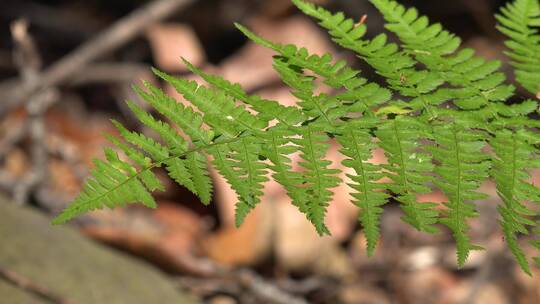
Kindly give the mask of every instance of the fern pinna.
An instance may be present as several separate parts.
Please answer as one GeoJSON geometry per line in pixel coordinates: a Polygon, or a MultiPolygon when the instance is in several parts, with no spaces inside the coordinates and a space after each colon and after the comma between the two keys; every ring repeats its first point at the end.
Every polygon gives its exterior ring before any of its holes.
{"type": "MultiPolygon", "coordinates": [[[[163,166],[171,178],[198,196],[205,205],[211,201],[213,189],[208,167],[213,166],[225,178],[237,195],[236,224],[240,225],[251,210],[260,203],[264,184],[270,177],[283,186],[293,203],[312,223],[319,235],[331,233],[324,223],[326,210],[332,198],[331,189],[344,182],[350,186],[351,200],[359,209],[358,219],[366,235],[368,255],[372,254],[380,237],[379,226],[384,206],[393,197],[403,209],[403,220],[420,231],[436,234],[443,225],[450,229],[456,241],[458,265],[464,264],[471,250],[481,249],[469,236],[468,220],[479,215],[474,204],[487,196],[478,190],[481,183],[490,178],[494,180],[501,200],[499,208],[501,227],[510,249],[525,272],[530,273],[529,261],[519,243],[519,234],[540,234],[537,212],[531,205],[540,201],[540,190],[530,182],[529,170],[540,165],[538,149],[538,121],[528,116],[538,108],[535,100],[507,103],[516,89],[499,69],[502,63],[477,57],[472,49],[460,48],[461,40],[412,8],[406,8],[392,0],[370,0],[386,20],[386,28],[398,37],[401,43],[390,43],[384,32],[371,39],[366,38],[367,25],[301,0],[292,0],[301,11],[317,20],[337,44],[352,51],[387,81],[384,87],[360,76],[361,72],[350,67],[342,60],[335,61],[330,54],[314,55],[304,48],[274,43],[240,25],[236,25],[249,39],[276,52],[273,66],[298,102],[293,107],[246,93],[240,86],[216,75],[208,74],[184,60],[188,68],[207,83],[201,84],[154,70],[156,75],[173,86],[192,105],[184,106],[150,83],[134,89],[157,113],[148,113],[133,102],[127,102],[136,118],[160,136],[157,140],[140,133],[127,130],[120,122],[113,121],[121,137],[107,136],[115,148],[105,148],[105,160],[97,160],[81,194],[53,222],[63,223],[87,211],[131,203],[141,203],[152,208],[157,206],[150,192],[164,189],[153,170],[163,166]],[[325,157],[331,142],[340,145],[339,152],[344,155],[343,165],[351,169],[345,181],[339,178],[339,173],[325,157]],[[440,189],[447,197],[447,203],[417,202],[417,195],[428,193],[440,189]],[[388,163],[374,164],[369,161],[376,148],[383,149],[388,163]],[[300,154],[299,171],[293,171],[292,154],[300,154]]],[[[516,70],[516,81],[535,95],[540,89],[540,37],[538,33],[540,6],[538,0],[517,0],[501,10],[499,29],[508,36],[509,55],[516,70]]],[[[540,249],[540,241],[531,240],[531,245],[540,249]]]]}

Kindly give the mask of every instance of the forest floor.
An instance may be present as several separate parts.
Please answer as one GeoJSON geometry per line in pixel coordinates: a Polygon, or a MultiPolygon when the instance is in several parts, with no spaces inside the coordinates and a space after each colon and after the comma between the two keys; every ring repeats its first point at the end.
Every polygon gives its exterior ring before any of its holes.
{"type": "MultiPolygon", "coordinates": [[[[181,56],[205,70],[241,84],[248,91],[289,105],[295,100],[272,69],[272,52],[246,40],[232,23],[240,22],[269,40],[300,45],[317,54],[330,53],[364,71],[364,76],[376,81],[381,80],[350,53],[337,48],[312,20],[298,13],[287,0],[272,1],[228,0],[129,0],[116,1],[20,0],[0,2],[0,190],[17,204],[29,206],[52,217],[68,204],[78,193],[92,166],[92,158],[102,157],[102,148],[108,145],[102,133],[116,133],[109,119],[114,118],[139,131],[145,131],[125,106],[124,100],[139,100],[130,87],[146,80],[160,86],[182,103],[182,98],[169,86],[160,82],[150,71],[153,66],[175,75],[196,79],[181,62],[181,56]]],[[[433,235],[418,233],[400,220],[402,214],[397,203],[389,203],[382,218],[381,240],[373,258],[366,257],[365,238],[357,222],[357,209],[349,203],[347,185],[338,187],[329,208],[327,221],[332,237],[319,237],[309,222],[289,202],[282,188],[269,182],[263,201],[240,228],[234,227],[234,194],[220,176],[214,175],[215,193],[212,204],[206,208],[190,193],[169,180],[160,172],[167,191],[157,193],[158,209],[135,207],[93,212],[69,223],[85,236],[149,263],[164,273],[175,286],[209,304],[289,303],[370,304],[402,303],[519,304],[540,303],[540,270],[531,278],[520,270],[506,248],[497,220],[496,208],[499,203],[492,182],[481,186],[490,197],[476,205],[482,215],[471,223],[473,240],[487,249],[473,253],[463,268],[457,268],[453,242],[449,232],[433,235]]],[[[473,1],[460,0],[451,2],[406,1],[463,38],[463,43],[489,59],[507,61],[503,54],[503,38],[495,31],[493,15],[502,1],[489,0],[473,1]]],[[[380,15],[365,1],[317,0],[333,10],[342,10],[358,20],[366,14],[371,36],[383,30],[380,15]]],[[[446,200],[441,193],[432,193],[422,199],[437,202],[446,200]]],[[[335,145],[327,156],[335,166],[340,167],[335,145]]],[[[379,151],[373,161],[385,161],[379,151]]],[[[0,269],[9,269],[9,265],[0,265],[0,269]]]]}

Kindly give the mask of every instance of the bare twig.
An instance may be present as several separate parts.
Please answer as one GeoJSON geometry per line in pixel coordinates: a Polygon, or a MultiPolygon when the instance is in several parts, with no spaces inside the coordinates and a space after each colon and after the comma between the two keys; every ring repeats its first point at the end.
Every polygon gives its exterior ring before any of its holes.
{"type": "Polygon", "coordinates": [[[239,282],[246,288],[250,290],[255,296],[261,300],[271,303],[278,304],[309,304],[305,300],[287,293],[279,288],[273,284],[265,280],[253,271],[247,269],[243,269],[236,272],[239,282]]]}
{"type": "Polygon", "coordinates": [[[0,69],[12,69],[14,66],[12,61],[10,52],[5,50],[0,50],[0,69]]]}
{"type": "MultiPolygon", "coordinates": [[[[224,292],[239,295],[247,292],[251,294],[261,302],[277,304],[308,304],[305,300],[286,291],[280,288],[273,282],[266,280],[252,270],[246,269],[242,269],[236,270],[223,267],[207,259],[199,259],[193,258],[190,263],[196,264],[200,263],[204,265],[205,275],[202,279],[182,277],[176,281],[184,288],[190,288],[196,293],[198,292],[207,295],[224,292]]],[[[190,268],[198,268],[195,264],[190,268]]]]}
{"type": "Polygon", "coordinates": [[[69,141],[57,134],[49,134],[47,137],[46,147],[49,155],[58,157],[64,161],[72,167],[77,178],[81,181],[87,177],[89,169],[84,163],[80,155],[79,151],[76,147],[75,144],[69,141]]]}
{"type": "MultiPolygon", "coordinates": [[[[25,203],[30,192],[42,182],[47,173],[47,154],[45,142],[45,126],[43,117],[46,110],[55,99],[55,90],[48,87],[44,87],[30,95],[27,106],[28,116],[28,125],[30,137],[32,141],[31,153],[32,163],[32,172],[23,178],[23,180],[17,184],[14,190],[14,199],[16,203],[21,204],[25,203]]],[[[33,39],[28,32],[28,24],[25,19],[15,20],[11,25],[11,32],[15,46],[14,55],[15,62],[19,70],[23,83],[27,86],[34,86],[39,80],[39,71],[41,67],[41,58],[34,43],[33,39]]]]}
{"type": "Polygon", "coordinates": [[[314,291],[322,288],[331,284],[328,280],[325,280],[319,277],[311,277],[303,280],[291,280],[293,279],[278,280],[276,283],[281,289],[290,293],[297,294],[307,294],[314,291]]]}
{"type": "Polygon", "coordinates": [[[0,277],[10,283],[26,291],[28,291],[42,298],[52,302],[56,304],[73,304],[75,303],[62,297],[54,293],[48,289],[33,282],[29,279],[13,271],[4,268],[0,266],[0,277]]]}
{"type": "Polygon", "coordinates": [[[13,149],[15,145],[19,142],[26,136],[28,130],[28,126],[25,122],[22,122],[10,127],[7,131],[5,135],[0,142],[0,159],[4,157],[13,149]]]}
{"type": "Polygon", "coordinates": [[[14,197],[15,202],[21,204],[27,201],[27,197],[29,193],[42,184],[48,173],[48,154],[45,140],[46,136],[46,131],[44,119],[44,115],[47,109],[57,98],[56,89],[47,89],[34,96],[28,105],[29,121],[29,133],[31,141],[32,172],[22,182],[17,185],[14,197]]]}
{"type": "Polygon", "coordinates": [[[24,19],[18,19],[11,23],[11,34],[15,45],[14,60],[20,72],[23,83],[27,85],[34,85],[38,78],[39,71],[41,67],[41,59],[38,53],[34,42],[32,38],[28,33],[28,22],[24,19]]]}
{"type": "Polygon", "coordinates": [[[150,69],[146,64],[136,63],[121,63],[109,62],[107,63],[98,63],[89,65],[85,68],[84,73],[75,74],[66,81],[65,84],[74,86],[92,83],[130,83],[137,79],[141,78],[142,75],[149,73],[150,69]]]}
{"type": "Polygon", "coordinates": [[[189,291],[189,292],[198,296],[203,296],[205,297],[224,293],[233,295],[238,294],[242,292],[240,287],[238,283],[232,280],[228,280],[224,278],[201,278],[193,277],[184,276],[176,278],[175,277],[175,281],[181,289],[189,291]]]}
{"type": "Polygon", "coordinates": [[[0,92],[7,92],[7,96],[0,98],[5,101],[0,109],[0,115],[3,115],[15,107],[25,102],[30,95],[44,88],[59,85],[73,75],[78,73],[83,67],[100,56],[113,50],[123,45],[135,37],[150,25],[173,14],[182,8],[196,0],[156,0],[143,7],[140,8],[115,23],[111,27],[94,38],[88,41],[67,55],[40,74],[37,80],[31,84],[26,84],[19,81],[15,84],[12,82],[8,82],[4,85],[0,85],[0,92]]]}

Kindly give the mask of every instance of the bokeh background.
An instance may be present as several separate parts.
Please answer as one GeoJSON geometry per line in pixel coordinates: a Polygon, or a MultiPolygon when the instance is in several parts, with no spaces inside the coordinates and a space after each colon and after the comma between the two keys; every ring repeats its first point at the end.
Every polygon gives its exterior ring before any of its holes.
{"type": "MultiPolygon", "coordinates": [[[[274,42],[294,43],[320,55],[329,52],[363,71],[363,76],[381,83],[379,78],[352,54],[335,46],[313,20],[299,13],[288,0],[48,0],[1,0],[0,5],[0,221],[0,303],[209,303],[213,304],[256,303],[317,303],[370,304],[403,303],[454,303],[473,304],[540,303],[540,272],[530,278],[521,272],[505,247],[497,220],[495,190],[489,181],[481,187],[491,197],[476,204],[482,215],[471,224],[473,240],[488,250],[474,252],[463,269],[456,268],[454,244],[448,231],[435,235],[421,234],[402,222],[397,203],[387,204],[382,220],[382,239],[374,257],[366,257],[364,234],[357,223],[357,209],[350,204],[346,184],[337,188],[326,219],[333,236],[319,238],[310,224],[290,203],[281,187],[268,183],[263,201],[239,229],[233,223],[235,196],[220,177],[214,174],[215,194],[211,206],[204,207],[195,197],[163,176],[167,190],[156,194],[159,205],[156,211],[134,206],[90,213],[63,227],[52,227],[48,221],[74,198],[92,166],[91,158],[101,157],[106,141],[102,133],[116,133],[108,119],[117,119],[134,129],[146,132],[126,108],[124,100],[138,100],[130,88],[145,79],[159,85],[182,103],[184,99],[150,73],[151,66],[176,75],[195,79],[181,62],[181,56],[205,70],[242,84],[247,91],[291,105],[295,101],[272,69],[272,52],[249,41],[232,25],[237,21],[274,42]]],[[[402,0],[463,38],[463,46],[474,48],[480,56],[503,61],[503,70],[512,78],[504,54],[503,37],[496,31],[493,15],[505,1],[487,0],[426,1],[402,0]]],[[[359,20],[366,14],[370,37],[383,31],[383,20],[367,0],[316,0],[319,4],[359,20]]],[[[334,146],[327,157],[340,168],[338,152],[334,146]]],[[[440,202],[446,199],[438,192],[421,199],[440,202]]],[[[384,162],[382,154],[377,152],[372,161],[384,162]]]]}

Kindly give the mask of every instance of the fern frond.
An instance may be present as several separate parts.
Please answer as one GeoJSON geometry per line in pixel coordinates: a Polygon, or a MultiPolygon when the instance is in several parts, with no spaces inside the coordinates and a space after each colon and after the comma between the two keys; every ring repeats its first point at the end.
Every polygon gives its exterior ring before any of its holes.
{"type": "Polygon", "coordinates": [[[95,183],[89,181],[88,194],[93,195],[98,194],[103,196],[103,203],[109,207],[116,205],[121,205],[125,202],[141,202],[148,207],[155,208],[156,206],[155,202],[149,193],[144,188],[137,178],[128,179],[135,175],[126,176],[120,168],[115,168],[113,161],[109,167],[105,162],[96,159],[94,162],[96,168],[91,172],[95,179],[95,183]],[[124,184],[115,190],[117,191],[105,192],[105,191],[113,188],[117,184],[124,184]],[[127,192],[131,192],[129,196],[127,192]]]}
{"type": "Polygon", "coordinates": [[[510,39],[505,42],[510,51],[505,53],[512,59],[511,64],[514,66],[516,79],[525,89],[534,94],[540,93],[540,35],[539,31],[540,23],[540,2],[537,0],[516,0],[501,8],[501,13],[495,16],[499,23],[497,28],[510,39]]]}
{"type": "Polygon", "coordinates": [[[144,168],[148,168],[152,166],[152,160],[144,155],[143,153],[124,143],[116,137],[110,135],[106,135],[107,140],[110,142],[123,152],[132,161],[139,166],[139,170],[135,170],[139,172],[141,181],[145,184],[149,191],[154,191],[156,190],[165,191],[164,187],[156,176],[149,170],[144,170],[144,168]]]}
{"type": "Polygon", "coordinates": [[[432,150],[433,157],[439,164],[434,171],[440,177],[434,181],[435,185],[445,193],[449,200],[445,205],[449,208],[442,213],[446,216],[439,221],[452,230],[456,243],[458,264],[462,267],[471,250],[478,250],[483,248],[472,244],[467,233],[469,229],[466,218],[477,216],[477,212],[470,201],[484,199],[487,195],[475,191],[488,176],[489,162],[489,156],[480,150],[484,147],[483,136],[472,130],[468,129],[457,123],[451,123],[444,126],[436,126],[434,136],[436,145],[432,150]]]}
{"type": "MultiPolygon", "coordinates": [[[[177,91],[204,113],[203,121],[214,129],[216,133],[222,134],[228,138],[234,138],[245,132],[252,133],[258,133],[268,126],[268,121],[254,115],[249,112],[244,105],[236,105],[234,98],[220,90],[212,89],[201,86],[195,82],[173,77],[157,70],[153,70],[158,76],[172,84],[177,91]]],[[[260,201],[262,182],[266,181],[264,165],[257,159],[260,152],[260,144],[247,136],[237,142],[229,145],[228,149],[216,148],[208,151],[214,158],[214,163],[220,172],[235,191],[239,197],[236,207],[236,224],[240,225],[249,211],[255,207],[260,201]]]]}
{"type": "Polygon", "coordinates": [[[300,131],[301,139],[292,139],[293,143],[297,144],[300,148],[302,161],[298,164],[306,170],[303,174],[303,183],[297,186],[302,187],[307,195],[308,199],[306,199],[307,218],[313,223],[317,231],[320,235],[327,234],[331,234],[324,222],[327,206],[333,195],[329,189],[336,187],[340,183],[340,179],[335,176],[340,170],[327,168],[331,163],[331,161],[323,159],[329,146],[326,142],[330,139],[321,131],[308,125],[300,131]]]}
{"type": "MultiPolygon", "coordinates": [[[[386,19],[386,29],[396,35],[400,42],[392,43],[384,32],[368,40],[364,21],[357,23],[340,12],[334,13],[303,0],[292,0],[300,10],[316,19],[338,45],[351,50],[387,82],[384,87],[368,81],[356,70],[329,54],[314,55],[304,48],[272,42],[237,24],[237,28],[253,41],[276,52],[273,67],[298,102],[292,107],[248,93],[240,85],[207,73],[184,60],[189,70],[203,79],[206,84],[175,77],[154,69],[156,75],[176,89],[191,105],[182,105],[149,82],[133,89],[155,112],[146,111],[133,102],[127,102],[136,119],[157,138],[129,130],[114,120],[121,137],[107,136],[116,149],[104,148],[105,160],[94,160],[94,167],[79,196],[53,223],[62,223],[86,211],[135,203],[156,207],[150,192],[165,189],[153,171],[162,166],[171,178],[197,195],[204,204],[209,204],[213,192],[208,163],[224,177],[236,194],[236,224],[240,225],[249,213],[260,203],[268,173],[285,189],[292,202],[312,222],[319,235],[331,233],[325,223],[325,216],[334,188],[341,183],[340,173],[326,157],[330,144],[339,144],[339,151],[344,157],[342,164],[349,169],[347,177],[353,203],[359,208],[358,218],[367,239],[367,253],[372,256],[380,236],[379,227],[384,206],[392,195],[404,212],[403,220],[420,231],[437,232],[436,223],[441,223],[450,229],[456,241],[458,265],[463,265],[471,250],[482,249],[470,241],[468,219],[478,216],[473,202],[486,198],[477,188],[489,177],[494,178],[502,203],[498,208],[500,223],[509,247],[524,271],[531,272],[525,253],[518,243],[519,235],[540,235],[540,221],[534,221],[538,213],[527,204],[540,201],[540,191],[530,180],[529,169],[539,167],[540,122],[530,114],[540,112],[536,100],[507,103],[515,90],[500,70],[501,62],[482,59],[471,49],[461,49],[461,40],[437,23],[433,23],[414,8],[407,8],[392,0],[370,0],[386,19]],[[416,195],[431,193],[433,186],[443,191],[448,199],[440,212],[436,203],[419,203],[416,195]],[[388,164],[374,164],[369,161],[376,147],[383,148],[388,164]],[[300,154],[299,170],[292,170],[293,157],[300,154]]],[[[503,8],[499,17],[499,29],[508,36],[509,55],[516,70],[517,80],[533,93],[538,93],[540,80],[540,5],[538,0],[517,0],[503,8]]],[[[540,241],[532,240],[532,245],[540,250],[540,241]]],[[[540,256],[535,261],[540,267],[540,256]]]]}
{"type": "Polygon", "coordinates": [[[292,139],[296,134],[290,130],[281,128],[272,128],[262,136],[266,138],[262,151],[262,155],[272,161],[269,167],[273,172],[272,178],[284,187],[293,204],[303,213],[307,213],[306,201],[309,199],[304,188],[297,186],[304,183],[302,172],[296,172],[291,170],[291,160],[289,156],[299,150],[298,146],[292,144],[292,139]]]}
{"type": "Polygon", "coordinates": [[[280,75],[285,83],[292,89],[293,89],[292,94],[299,99],[298,105],[302,108],[303,112],[311,119],[320,125],[324,125],[329,129],[334,129],[337,122],[336,120],[344,114],[343,108],[340,108],[340,104],[338,100],[325,93],[314,95],[314,91],[315,85],[313,77],[304,75],[301,71],[295,70],[295,68],[288,63],[278,58],[274,60],[274,68],[280,75]]]}
{"type": "Polygon", "coordinates": [[[497,191],[503,202],[503,204],[498,209],[502,219],[499,221],[510,249],[521,267],[526,273],[531,274],[530,268],[524,253],[517,241],[517,234],[528,234],[529,230],[527,226],[535,226],[535,221],[531,218],[536,215],[536,212],[531,210],[524,205],[524,201],[531,201],[536,202],[540,201],[540,190],[529,183],[530,176],[527,170],[535,166],[533,156],[536,153],[534,147],[529,144],[523,132],[514,132],[507,130],[500,130],[495,136],[490,143],[495,152],[497,157],[493,159],[493,166],[491,173],[497,185],[497,191]]]}
{"type": "Polygon", "coordinates": [[[343,47],[353,51],[375,69],[378,74],[384,77],[390,87],[406,97],[411,97],[410,101],[401,105],[410,108],[414,111],[421,110],[431,119],[436,117],[435,106],[449,100],[451,96],[443,90],[435,91],[444,81],[438,74],[429,70],[417,70],[414,66],[418,63],[408,54],[400,49],[395,43],[387,43],[387,36],[382,33],[371,40],[363,38],[367,29],[365,24],[357,24],[351,19],[347,18],[340,12],[333,14],[323,8],[301,0],[293,0],[296,6],[308,15],[318,19],[321,26],[328,30],[334,41],[343,47]]]}
{"type": "Polygon", "coordinates": [[[385,191],[386,187],[377,182],[385,176],[381,171],[380,166],[368,162],[372,157],[373,150],[376,146],[370,133],[370,129],[357,123],[348,123],[343,129],[337,137],[337,141],[342,145],[340,152],[347,157],[342,163],[346,166],[354,170],[355,174],[349,174],[347,175],[352,182],[348,184],[355,192],[351,194],[354,204],[359,207],[359,220],[362,225],[367,241],[367,252],[370,257],[373,253],[380,236],[380,217],[383,211],[382,206],[387,203],[389,196],[385,191]]]}
{"type": "Polygon", "coordinates": [[[198,84],[197,82],[174,77],[158,70],[154,69],[154,73],[161,78],[171,84],[174,88],[203,113],[203,121],[217,131],[230,137],[238,136],[242,132],[247,130],[258,131],[267,126],[267,122],[253,115],[242,105],[236,105],[234,99],[221,91],[210,89],[198,84]]]}
{"type": "Polygon", "coordinates": [[[416,194],[421,194],[430,193],[431,189],[427,185],[431,180],[430,176],[426,173],[432,172],[433,168],[430,155],[420,149],[420,142],[425,136],[425,125],[415,120],[402,117],[398,117],[395,119],[389,120],[377,129],[376,134],[380,141],[379,146],[383,148],[388,159],[389,165],[385,166],[389,172],[387,175],[394,183],[387,185],[390,190],[398,195],[396,199],[401,203],[405,215],[402,219],[406,222],[412,225],[420,231],[433,233],[439,230],[433,226],[437,221],[438,212],[434,209],[436,203],[417,203],[416,198],[416,194]]]}
{"type": "Polygon", "coordinates": [[[156,208],[156,203],[149,191],[156,189],[162,189],[162,187],[154,176],[148,173],[156,165],[148,163],[145,159],[145,166],[140,170],[144,175],[139,174],[135,168],[129,164],[120,160],[115,152],[107,148],[105,151],[108,162],[97,159],[94,160],[95,168],[90,171],[92,177],[86,180],[83,190],[70,206],[69,206],[59,215],[53,220],[53,224],[62,224],[73,218],[89,211],[106,207],[112,208],[116,206],[122,206],[128,203],[141,203],[148,207],[152,208],[156,208]]]}
{"type": "MultiPolygon", "coordinates": [[[[188,142],[175,130],[168,124],[162,121],[155,119],[152,115],[141,109],[134,102],[127,102],[128,106],[136,117],[145,125],[155,131],[166,142],[168,151],[173,154],[179,154],[188,150],[188,142]]],[[[169,175],[179,184],[185,187],[193,193],[199,196],[209,197],[209,193],[200,194],[196,188],[190,172],[184,159],[176,158],[172,158],[164,162],[169,175]]],[[[125,130],[120,132],[125,135],[125,130]]],[[[205,205],[210,202],[204,201],[205,205]]],[[[163,158],[168,158],[164,154],[163,158]]]]}
{"type": "MultiPolygon", "coordinates": [[[[383,15],[387,23],[385,27],[397,35],[399,39],[403,42],[402,46],[430,71],[436,72],[439,79],[448,83],[454,87],[447,91],[453,98],[453,103],[463,110],[477,110],[484,107],[489,107],[482,114],[488,117],[497,113],[489,109],[492,101],[504,101],[513,94],[513,86],[504,84],[505,76],[499,69],[502,64],[498,61],[487,61],[479,57],[474,57],[473,49],[465,49],[455,54],[462,41],[453,34],[443,29],[439,23],[431,24],[426,16],[420,16],[415,8],[407,8],[392,0],[370,0],[383,15]]],[[[438,86],[442,84],[434,82],[431,84],[438,86]]]]}
{"type": "Polygon", "coordinates": [[[185,164],[193,182],[194,193],[198,196],[203,204],[206,205],[210,204],[212,197],[213,190],[212,181],[208,171],[208,162],[206,157],[204,154],[197,152],[193,152],[188,154],[187,153],[185,164]]]}
{"type": "Polygon", "coordinates": [[[237,210],[236,225],[238,226],[243,222],[245,215],[259,203],[262,195],[263,183],[267,181],[266,172],[266,165],[259,160],[259,156],[261,153],[261,145],[253,137],[245,137],[238,142],[230,144],[229,146],[234,153],[230,156],[237,164],[233,167],[237,173],[243,177],[242,181],[249,191],[249,196],[244,197],[237,205],[237,210]]]}
{"type": "Polygon", "coordinates": [[[202,115],[196,112],[190,107],[186,107],[171,97],[167,95],[161,90],[148,82],[144,82],[147,92],[143,91],[141,88],[133,87],[136,93],[147,102],[156,110],[161,114],[169,119],[173,123],[181,128],[191,139],[192,143],[196,146],[204,144],[209,144],[213,139],[215,135],[213,131],[206,130],[202,128],[203,124],[203,119],[202,115]]]}
{"type": "Polygon", "coordinates": [[[236,204],[236,225],[239,226],[248,214],[250,210],[254,209],[259,202],[262,194],[262,183],[268,179],[265,176],[265,165],[258,160],[258,152],[260,152],[260,145],[254,142],[248,137],[242,137],[240,141],[225,145],[216,146],[206,150],[213,156],[213,163],[221,175],[225,178],[232,188],[237,193],[239,201],[236,204]]]}
{"type": "Polygon", "coordinates": [[[276,119],[287,126],[293,126],[305,120],[304,113],[300,111],[297,107],[291,106],[284,106],[273,100],[262,99],[262,98],[256,95],[248,95],[239,84],[229,82],[229,81],[219,76],[206,73],[191,64],[191,63],[184,59],[184,62],[190,70],[192,72],[198,75],[211,85],[229,95],[251,106],[258,113],[256,115],[267,122],[276,119]]]}
{"type": "Polygon", "coordinates": [[[311,54],[304,48],[298,48],[293,45],[284,45],[271,42],[259,36],[240,25],[235,25],[249,38],[253,41],[259,44],[272,49],[281,55],[274,61],[276,69],[280,67],[279,62],[283,62],[295,67],[308,70],[323,78],[323,83],[334,89],[345,89],[344,93],[335,96],[335,100],[348,107],[348,109],[343,109],[344,112],[362,112],[375,107],[389,100],[391,96],[390,91],[374,83],[368,83],[367,79],[358,76],[360,72],[347,66],[346,62],[342,60],[332,63],[333,58],[330,54],[326,54],[319,56],[315,54],[311,54]]]}

